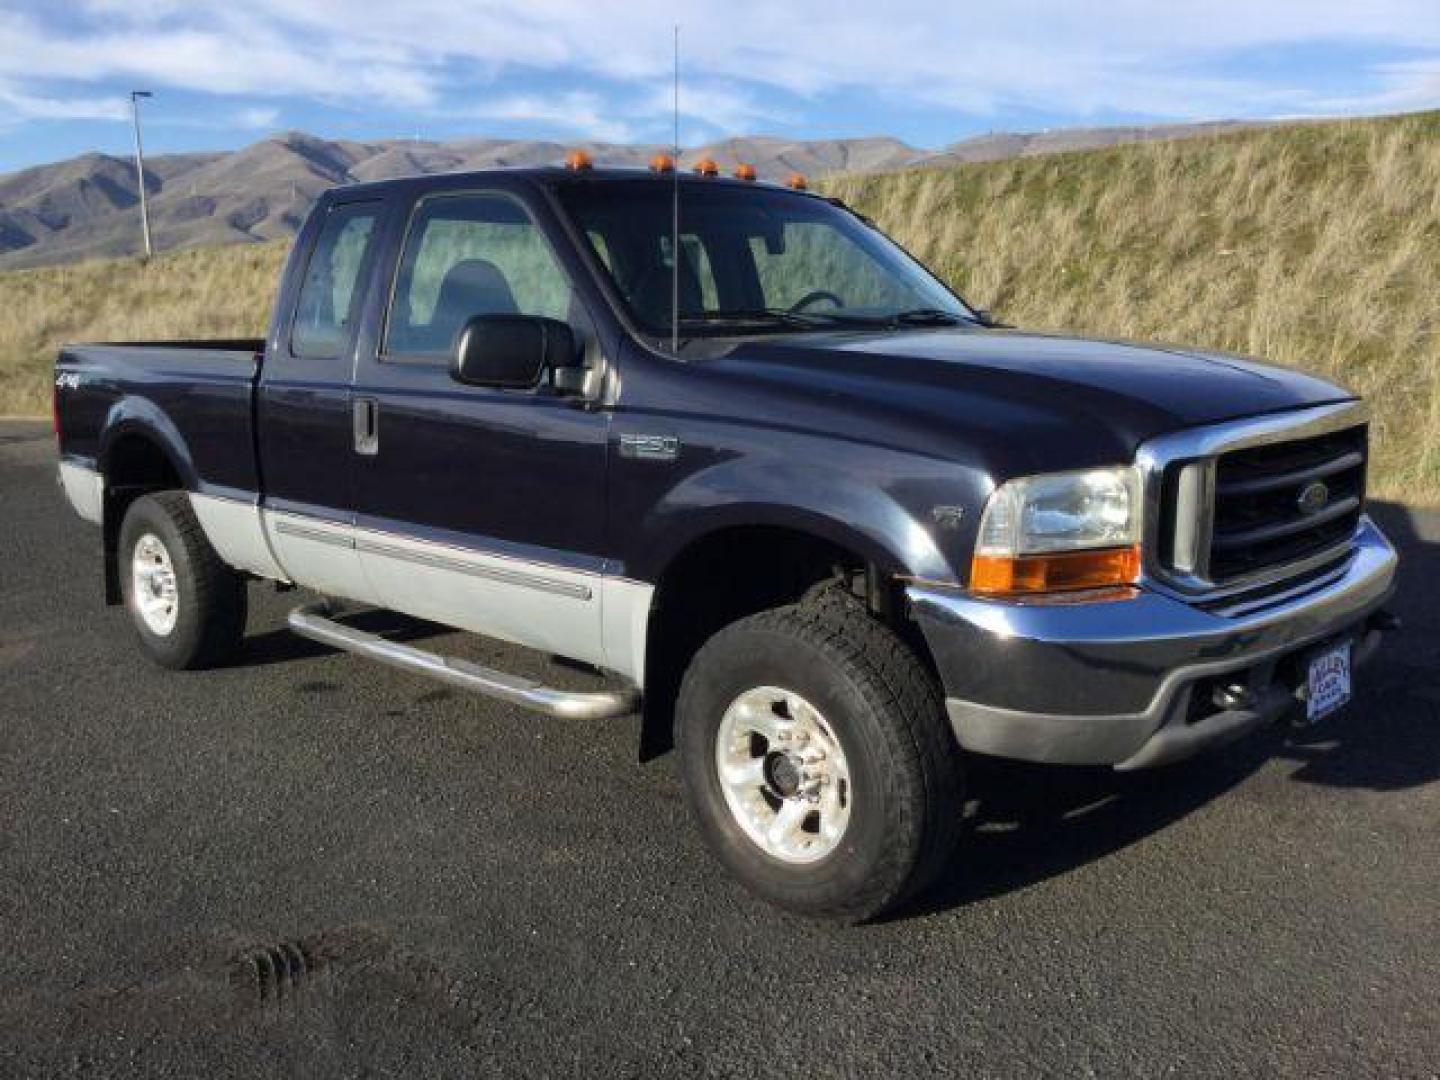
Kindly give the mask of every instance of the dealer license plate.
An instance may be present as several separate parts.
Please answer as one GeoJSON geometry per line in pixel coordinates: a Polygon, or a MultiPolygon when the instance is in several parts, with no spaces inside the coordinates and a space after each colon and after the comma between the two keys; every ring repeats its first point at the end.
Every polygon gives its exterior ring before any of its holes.
{"type": "Polygon", "coordinates": [[[1325,649],[1312,657],[1309,664],[1307,690],[1307,720],[1314,723],[1342,707],[1351,699],[1351,641],[1346,641],[1325,649]]]}

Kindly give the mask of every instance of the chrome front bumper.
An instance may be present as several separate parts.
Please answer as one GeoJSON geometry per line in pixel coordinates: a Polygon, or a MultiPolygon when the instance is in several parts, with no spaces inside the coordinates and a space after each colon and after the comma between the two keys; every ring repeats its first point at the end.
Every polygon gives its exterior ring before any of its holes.
{"type": "Polygon", "coordinates": [[[1373,522],[1364,517],[1357,532],[1355,549],[1342,573],[1310,590],[1236,617],[1212,612],[1160,592],[1142,589],[1133,598],[1098,602],[1010,602],[912,585],[907,593],[944,681],[949,716],[961,745],[977,752],[1041,762],[1109,764],[1128,769],[1163,764],[1236,737],[1281,714],[1294,700],[1297,683],[1291,659],[1322,641],[1352,635],[1356,664],[1367,658],[1380,639],[1372,618],[1390,595],[1397,560],[1393,548],[1373,522]],[[1244,685],[1243,703],[1228,708],[1208,703],[1219,676],[1224,684],[1244,685]]]}

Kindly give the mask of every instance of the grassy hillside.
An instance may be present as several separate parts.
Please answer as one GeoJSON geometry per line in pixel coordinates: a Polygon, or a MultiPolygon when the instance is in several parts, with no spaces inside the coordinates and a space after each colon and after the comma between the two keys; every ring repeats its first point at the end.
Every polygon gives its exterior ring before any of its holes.
{"type": "Polygon", "coordinates": [[[1167,340],[1236,351],[1330,376],[1364,394],[1374,406],[1375,493],[1433,503],[1440,499],[1440,113],[1378,120],[1328,123],[939,170],[841,179],[828,187],[862,210],[976,303],[1025,328],[1073,329],[1100,335],[1167,340]]]}
{"type": "MultiPolygon", "coordinates": [[[[1375,409],[1376,493],[1413,501],[1440,502],[1440,113],[1379,120],[1326,123],[948,168],[835,179],[825,186],[871,216],[975,302],[1026,328],[1070,329],[1100,335],[1169,340],[1243,352],[1335,377],[1369,397],[1375,409]]],[[[0,413],[42,413],[49,407],[49,364],[60,340],[260,333],[285,247],[282,243],[185,251],[143,265],[127,260],[0,274],[0,413]]]]}
{"type": "Polygon", "coordinates": [[[187,250],[163,255],[147,262],[137,259],[95,261],[50,268],[0,272],[0,415],[50,414],[51,368],[61,342],[192,337],[263,336],[275,286],[289,245],[284,241],[187,250]]]}

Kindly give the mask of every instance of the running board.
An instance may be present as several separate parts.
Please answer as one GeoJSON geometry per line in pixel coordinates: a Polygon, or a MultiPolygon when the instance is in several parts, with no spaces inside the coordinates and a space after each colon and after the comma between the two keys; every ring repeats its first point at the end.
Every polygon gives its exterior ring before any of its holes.
{"type": "Polygon", "coordinates": [[[632,688],[598,692],[573,692],[550,687],[457,658],[447,657],[399,644],[333,620],[325,603],[315,603],[294,608],[287,619],[291,630],[308,639],[346,651],[356,653],[400,669],[429,676],[461,688],[561,719],[593,720],[623,716],[636,711],[640,702],[639,690],[632,688]]]}

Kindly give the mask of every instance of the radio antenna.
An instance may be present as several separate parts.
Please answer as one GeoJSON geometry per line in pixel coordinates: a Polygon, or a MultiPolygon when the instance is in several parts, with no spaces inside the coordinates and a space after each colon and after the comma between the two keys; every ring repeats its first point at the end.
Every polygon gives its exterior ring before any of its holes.
{"type": "Polygon", "coordinates": [[[673,121],[672,144],[672,281],[671,296],[672,306],[671,337],[672,355],[679,356],[679,312],[680,290],[680,187],[679,183],[680,161],[679,133],[680,101],[680,71],[679,50],[680,28],[678,23],[674,25],[673,56],[672,117],[673,121]]]}

